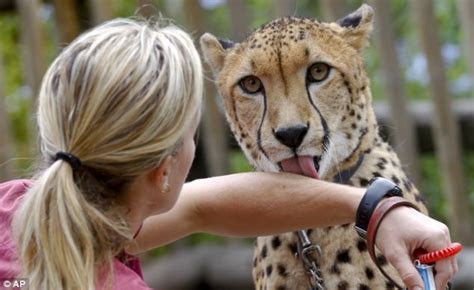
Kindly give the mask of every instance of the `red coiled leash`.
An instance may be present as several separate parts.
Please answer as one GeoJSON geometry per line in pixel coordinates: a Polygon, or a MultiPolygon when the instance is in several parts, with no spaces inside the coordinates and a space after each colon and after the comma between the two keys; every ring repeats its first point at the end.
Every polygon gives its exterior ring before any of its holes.
{"type": "MultiPolygon", "coordinates": [[[[383,200],[375,210],[371,218],[370,218],[367,230],[367,239],[368,251],[373,261],[381,272],[392,284],[401,289],[403,289],[403,287],[397,284],[383,269],[376,258],[375,251],[375,236],[381,221],[388,212],[397,207],[402,206],[408,206],[419,210],[415,205],[400,197],[395,196],[383,200]]],[[[419,249],[414,251],[413,256],[417,261],[418,264],[433,267],[428,264],[453,256],[462,250],[462,246],[458,243],[452,243],[446,248],[436,251],[427,253],[424,249],[419,249]]],[[[426,287],[425,283],[425,289],[431,289],[426,287]]]]}
{"type": "MultiPolygon", "coordinates": [[[[458,243],[452,243],[448,246],[440,250],[427,253],[423,250],[419,250],[415,251],[414,255],[417,259],[413,262],[415,267],[419,273],[423,281],[424,289],[428,290],[432,290],[436,289],[434,277],[434,264],[439,261],[453,256],[460,252],[462,249],[462,245],[458,243]]],[[[446,289],[451,289],[449,282],[446,289]]]]}
{"type": "Polygon", "coordinates": [[[423,253],[424,252],[423,250],[419,251],[415,251],[414,255],[418,261],[422,264],[431,264],[443,259],[453,256],[460,252],[462,249],[462,245],[459,243],[454,242],[456,243],[453,243],[449,246],[440,250],[426,253],[427,252],[423,253]]]}

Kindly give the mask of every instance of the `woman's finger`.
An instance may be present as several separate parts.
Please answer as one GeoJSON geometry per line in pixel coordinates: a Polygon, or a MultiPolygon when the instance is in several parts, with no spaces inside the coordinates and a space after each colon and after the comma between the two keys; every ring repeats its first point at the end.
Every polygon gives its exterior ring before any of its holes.
{"type": "Polygon", "coordinates": [[[393,254],[386,256],[389,262],[392,264],[399,274],[405,285],[409,290],[419,290],[423,289],[423,282],[418,272],[414,266],[408,254],[404,253],[404,250],[394,251],[393,254]]]}
{"type": "Polygon", "coordinates": [[[448,282],[452,277],[454,274],[454,270],[452,266],[452,261],[449,259],[442,259],[444,260],[437,261],[435,267],[436,273],[435,278],[435,282],[437,290],[445,290],[448,282]]]}

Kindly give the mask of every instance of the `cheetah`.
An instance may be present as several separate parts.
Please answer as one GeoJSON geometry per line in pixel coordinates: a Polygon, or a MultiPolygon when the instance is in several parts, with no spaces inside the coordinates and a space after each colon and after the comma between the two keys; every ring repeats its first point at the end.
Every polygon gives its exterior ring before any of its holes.
{"type": "MultiPolygon", "coordinates": [[[[200,40],[202,51],[214,74],[218,90],[223,99],[226,118],[235,137],[250,163],[259,171],[272,172],[291,172],[315,178],[366,188],[372,178],[381,176],[390,179],[402,189],[404,197],[417,205],[423,213],[428,213],[420,194],[404,172],[399,159],[391,146],[381,138],[371,101],[370,82],[365,71],[363,60],[363,50],[368,44],[368,40],[373,27],[373,8],[364,4],[357,10],[336,22],[326,23],[307,18],[289,17],[277,19],[262,26],[254,31],[241,43],[218,39],[209,33],[204,34],[200,40]]],[[[311,241],[320,246],[320,253],[312,258],[321,274],[323,289],[396,289],[394,285],[386,280],[369,257],[366,242],[357,235],[352,223],[333,227],[311,229],[307,231],[311,241]]],[[[298,238],[296,233],[287,233],[280,235],[257,238],[255,245],[253,275],[256,289],[311,289],[310,279],[297,253],[298,238]]],[[[399,285],[404,285],[396,272],[383,256],[379,255],[377,260],[399,285]]]]}

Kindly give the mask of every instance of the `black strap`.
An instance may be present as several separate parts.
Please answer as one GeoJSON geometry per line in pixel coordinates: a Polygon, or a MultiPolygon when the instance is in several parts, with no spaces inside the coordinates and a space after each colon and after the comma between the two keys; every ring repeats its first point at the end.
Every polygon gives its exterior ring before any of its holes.
{"type": "Polygon", "coordinates": [[[356,215],[356,221],[355,228],[360,237],[366,239],[368,225],[371,217],[378,203],[385,197],[398,196],[402,196],[402,191],[396,184],[389,180],[384,178],[377,177],[371,180],[371,182],[358,207],[356,215]]]}
{"type": "Polygon", "coordinates": [[[75,156],[73,154],[61,151],[57,152],[54,158],[54,161],[61,160],[65,161],[66,162],[71,166],[73,170],[75,170],[79,169],[81,165],[81,161],[75,156]]]}
{"type": "Polygon", "coordinates": [[[341,184],[348,184],[350,180],[355,173],[359,168],[364,160],[365,154],[362,154],[359,158],[355,165],[346,170],[343,171],[338,173],[334,178],[334,182],[341,184]]]}

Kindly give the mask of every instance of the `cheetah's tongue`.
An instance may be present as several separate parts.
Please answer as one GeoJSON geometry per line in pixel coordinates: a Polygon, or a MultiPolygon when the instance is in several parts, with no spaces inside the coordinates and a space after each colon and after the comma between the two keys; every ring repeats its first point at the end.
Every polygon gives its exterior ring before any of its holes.
{"type": "Polygon", "coordinates": [[[317,179],[319,179],[319,176],[314,164],[313,157],[309,156],[297,156],[281,161],[281,165],[284,172],[288,172],[298,174],[317,179]]]}

